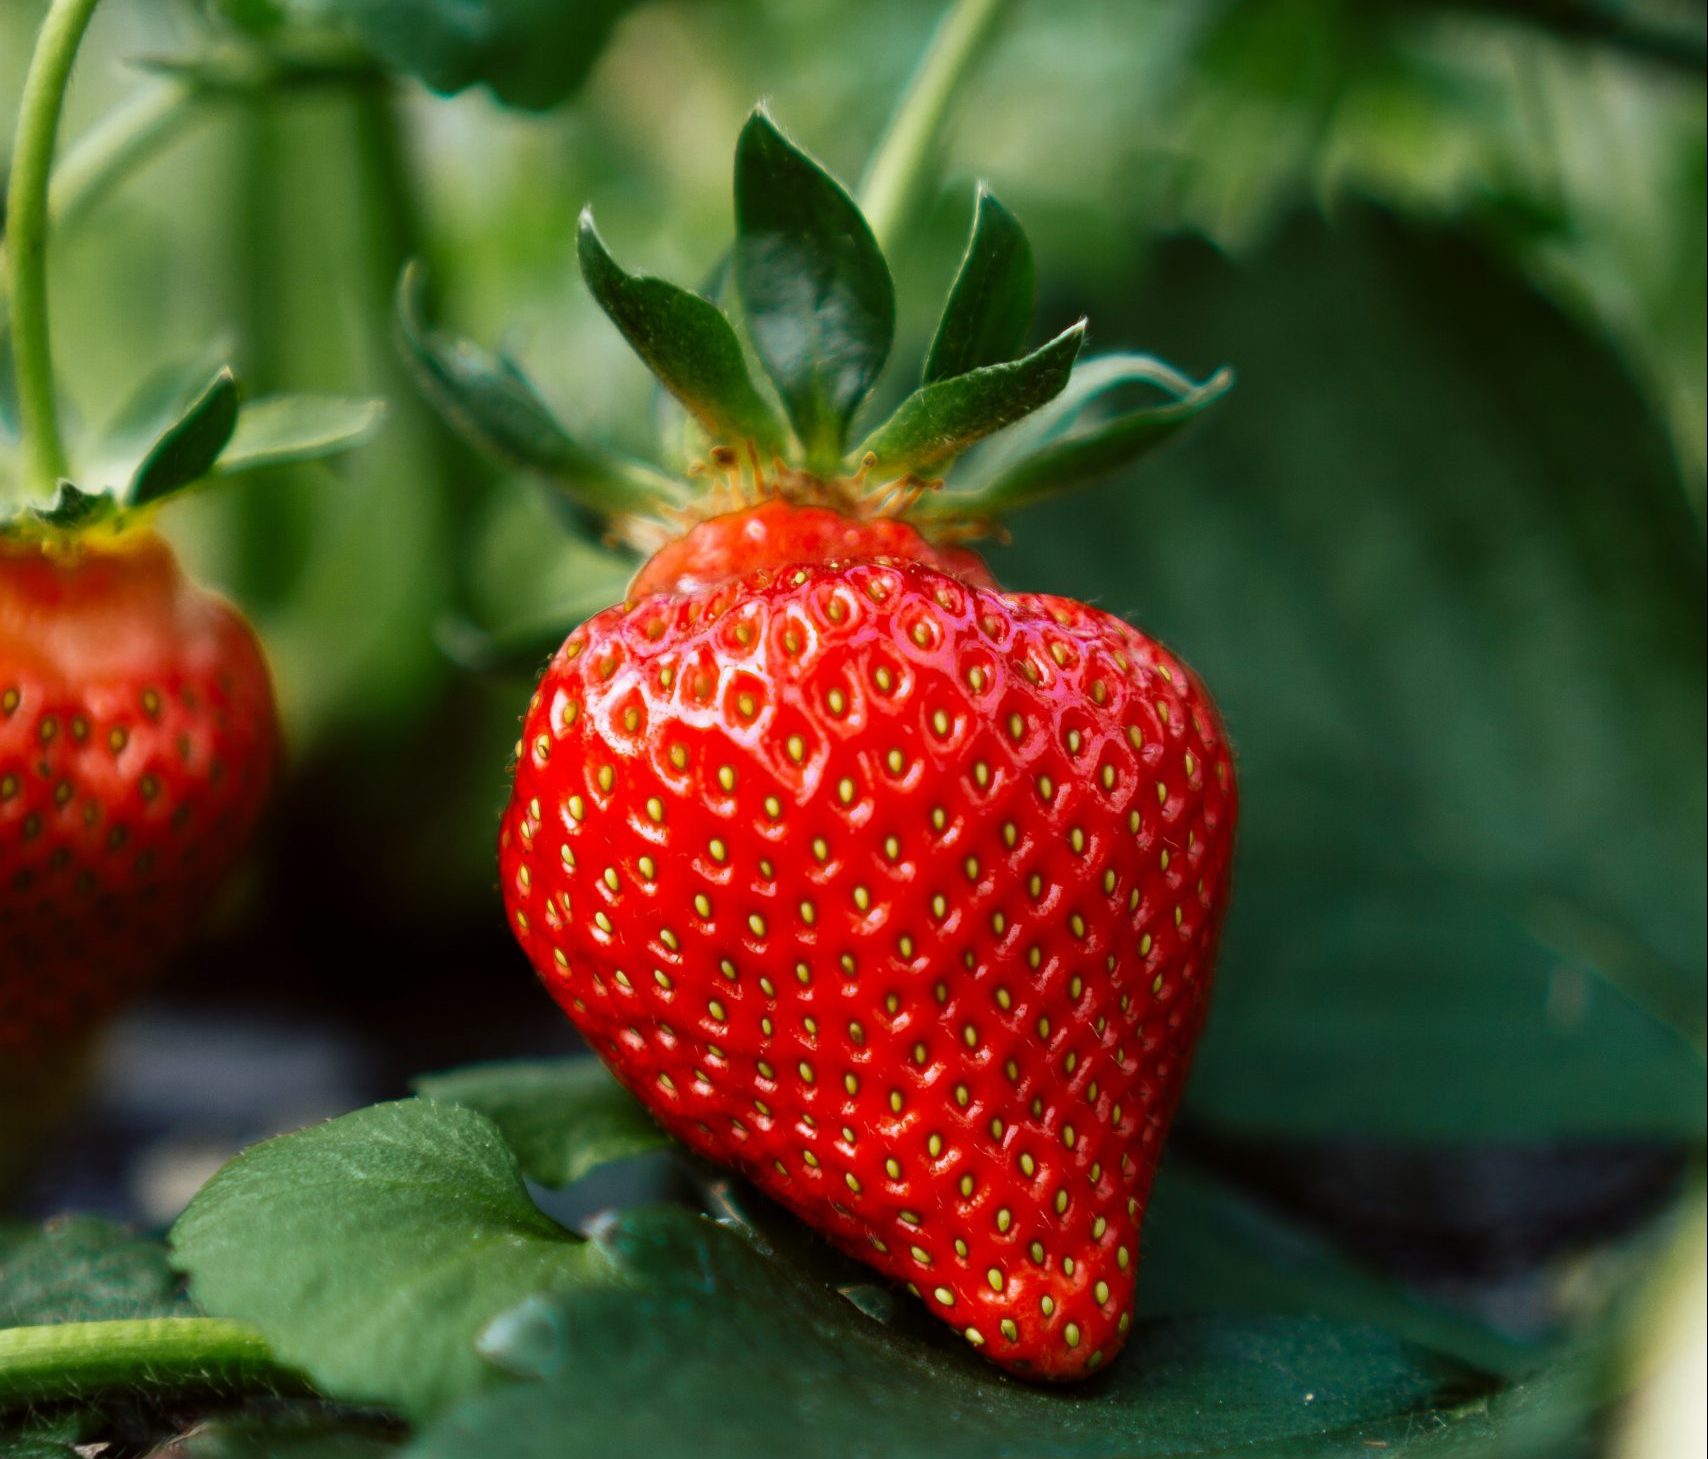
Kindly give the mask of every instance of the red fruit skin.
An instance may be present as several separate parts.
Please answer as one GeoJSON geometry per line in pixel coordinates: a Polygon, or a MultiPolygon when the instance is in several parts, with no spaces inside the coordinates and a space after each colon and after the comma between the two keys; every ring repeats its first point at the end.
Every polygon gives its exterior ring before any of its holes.
{"type": "Polygon", "coordinates": [[[67,1046],[148,981],[183,943],[255,826],[270,783],[278,751],[276,710],[266,664],[252,630],[235,608],[190,583],[163,540],[141,532],[105,546],[78,546],[63,552],[0,543],[0,1060],[67,1046]]]}
{"type": "Polygon", "coordinates": [[[673,551],[683,590],[651,565],[638,582],[659,589],[600,614],[572,633],[547,670],[528,711],[499,846],[503,893],[513,930],[545,984],[603,1060],[673,1134],[704,1156],[734,1166],[852,1255],[905,1282],[991,1360],[1032,1378],[1078,1378],[1115,1355],[1129,1326],[1143,1206],[1204,1016],[1229,875],[1237,799],[1228,747],[1213,703],[1181,661],[1118,619],[1066,598],[1000,593],[960,555],[946,562],[916,535],[906,552],[863,557],[859,531],[836,538],[845,558],[777,561],[715,584],[699,564],[740,565],[741,514],[703,524],[673,551]]]}

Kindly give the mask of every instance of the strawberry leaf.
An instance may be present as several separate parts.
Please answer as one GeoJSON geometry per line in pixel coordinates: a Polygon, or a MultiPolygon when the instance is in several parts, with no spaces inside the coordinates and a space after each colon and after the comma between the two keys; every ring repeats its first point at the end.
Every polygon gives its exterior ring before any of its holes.
{"type": "Polygon", "coordinates": [[[169,1266],[165,1247],[159,1240],[137,1235],[99,1217],[76,1215],[52,1221],[42,1228],[0,1231],[0,1328],[59,1323],[181,1316],[190,1310],[179,1280],[169,1266]]]}
{"type": "Polygon", "coordinates": [[[972,234],[924,365],[922,384],[927,384],[1014,359],[1023,346],[1031,326],[1035,288],[1035,273],[1031,247],[1015,216],[981,185],[977,194],[972,234]]]}
{"type": "Polygon", "coordinates": [[[1038,1459],[1089,1459],[1139,1452],[1158,1455],[1304,1454],[1399,1439],[1410,1429],[1470,1422],[1442,1406],[1467,1388],[1467,1370],[1368,1328],[1306,1319],[1199,1317],[1140,1324],[1125,1355],[1100,1382],[1057,1392],[1007,1379],[952,1338],[919,1339],[872,1321],[841,1295],[760,1254],[734,1233],[676,1208],[654,1208],[622,1216],[595,1238],[621,1283],[580,1287],[524,1303],[489,1326],[480,1343],[489,1360],[519,1381],[466,1404],[425,1431],[411,1452],[414,1458],[567,1459],[624,1452],[665,1456],[807,1453],[830,1459],[880,1454],[889,1459],[975,1459],[1022,1450],[1038,1459]]]}
{"type": "Polygon", "coordinates": [[[518,1062],[484,1065],[417,1079],[413,1087],[425,1097],[470,1108],[493,1120],[529,1178],[549,1187],[568,1186],[603,1164],[677,1147],[630,1096],[595,1059],[584,1058],[533,1063],[518,1062]]]}
{"type": "Polygon", "coordinates": [[[969,490],[951,492],[929,506],[932,511],[997,515],[1090,482],[1137,462],[1173,437],[1232,388],[1234,375],[1225,368],[1198,385],[1150,356],[1120,354],[1088,360],[1050,410],[1028,425],[1028,442],[1005,443],[1000,466],[986,466],[979,481],[969,490]],[[1147,386],[1165,395],[1164,402],[1099,416],[1098,407],[1119,388],[1147,386]]]}
{"type": "Polygon", "coordinates": [[[344,1399],[387,1403],[417,1418],[492,1381],[475,1348],[475,1338],[490,1320],[529,1295],[601,1278],[603,1253],[545,1217],[528,1198],[516,1160],[488,1119],[458,1105],[412,1100],[370,1108],[254,1147],[225,1166],[193,1201],[171,1232],[174,1262],[189,1274],[192,1294],[208,1313],[247,1321],[261,1329],[279,1360],[301,1369],[325,1392],[344,1399]]]}
{"type": "Polygon", "coordinates": [[[879,247],[852,197],[822,167],[784,137],[763,109],[751,116],[738,141],[735,168],[736,219],[735,275],[745,323],[759,358],[776,385],[813,468],[828,472],[841,458],[851,416],[870,391],[890,351],[895,327],[895,291],[879,247]]]}
{"type": "Polygon", "coordinates": [[[524,375],[511,363],[488,353],[463,337],[428,327],[423,314],[424,277],[417,267],[406,269],[399,283],[397,310],[406,356],[424,393],[446,419],[479,448],[505,462],[540,474],[582,505],[607,516],[648,513],[683,496],[682,486],[647,466],[577,441],[565,432],[524,375]]]}
{"type": "Polygon", "coordinates": [[[158,437],[134,472],[124,498],[127,507],[153,504],[206,478],[235,432],[240,408],[236,378],[228,368],[220,370],[181,416],[158,437]]]}
{"type": "Polygon", "coordinates": [[[245,403],[230,441],[218,457],[215,473],[221,476],[320,459],[351,449],[369,439],[379,427],[386,408],[380,400],[300,394],[267,397],[245,403]]]}
{"type": "MultiPolygon", "coordinates": [[[[1317,1235],[1258,1205],[1177,1155],[1164,1163],[1146,1212],[1138,1296],[1141,1314],[1151,1316],[1235,1312],[1323,1316],[1378,1325],[1397,1335],[1488,1371],[1515,1374],[1536,1361],[1538,1351],[1425,1301],[1379,1275],[1361,1271],[1317,1235]]],[[[919,1313],[897,1292],[731,1172],[687,1157],[595,1058],[580,1057],[542,1062],[485,1065],[420,1079],[415,1086],[424,1095],[474,1108],[495,1122],[529,1178],[548,1186],[565,1186],[607,1163],[665,1150],[684,1156],[708,1210],[767,1255],[866,1304],[874,1298],[889,1316],[919,1313]]]]}
{"type": "Polygon", "coordinates": [[[418,77],[433,90],[449,94],[483,83],[510,106],[539,111],[559,104],[579,89],[618,20],[637,0],[485,0],[324,0],[314,10],[348,22],[362,41],[383,63],[418,77]]]}
{"type": "Polygon", "coordinates": [[[752,440],[767,456],[781,453],[785,429],[752,381],[736,332],[721,309],[701,296],[654,277],[628,275],[615,262],[597,234],[590,208],[581,215],[577,249],[583,278],[598,303],[661,382],[692,413],[713,439],[733,445],[752,440]]]}
{"type": "Polygon", "coordinates": [[[928,472],[943,465],[976,442],[1024,417],[1057,396],[1067,384],[1085,333],[1083,320],[1020,361],[983,366],[925,386],[906,399],[857,451],[879,478],[928,472]]]}

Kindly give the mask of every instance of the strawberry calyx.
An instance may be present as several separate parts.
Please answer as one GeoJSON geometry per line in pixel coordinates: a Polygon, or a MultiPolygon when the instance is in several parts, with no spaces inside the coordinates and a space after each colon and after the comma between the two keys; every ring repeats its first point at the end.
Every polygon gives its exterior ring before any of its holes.
{"type": "Polygon", "coordinates": [[[402,340],[425,394],[479,449],[538,476],[603,522],[611,539],[650,552],[698,524],[771,498],[833,510],[855,521],[910,521],[940,543],[988,535],[1006,512],[1129,466],[1176,434],[1232,386],[1225,368],[1200,383],[1147,355],[1117,354],[1081,359],[1087,325],[1082,319],[1031,350],[1035,277],[1030,247],[1016,217],[980,186],[971,235],[915,386],[886,417],[868,424],[869,407],[895,338],[895,289],[882,251],[856,200],[821,165],[785,136],[762,107],[743,127],[735,157],[736,238],[723,284],[707,295],[619,266],[585,210],[576,237],[580,271],[593,298],[681,409],[655,464],[621,455],[567,431],[515,361],[426,322],[419,269],[406,270],[398,295],[402,340]]]}
{"type": "Polygon", "coordinates": [[[286,395],[245,402],[234,372],[222,367],[207,381],[199,373],[173,368],[142,382],[135,399],[118,412],[120,426],[92,447],[91,454],[117,463],[101,471],[119,476],[123,484],[91,490],[62,478],[48,501],[0,502],[0,544],[26,545],[58,556],[114,546],[134,536],[150,534],[159,508],[183,494],[261,468],[324,458],[359,445],[377,429],[383,409],[377,400],[286,395]]]}

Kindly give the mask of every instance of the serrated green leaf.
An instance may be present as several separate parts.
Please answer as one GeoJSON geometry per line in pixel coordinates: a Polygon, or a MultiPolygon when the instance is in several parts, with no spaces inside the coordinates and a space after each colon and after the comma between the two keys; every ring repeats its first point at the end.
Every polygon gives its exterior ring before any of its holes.
{"type": "Polygon", "coordinates": [[[856,450],[859,458],[870,461],[876,478],[925,473],[942,466],[975,443],[1017,421],[1051,400],[1066,386],[1086,330],[1083,320],[1021,360],[980,367],[921,388],[902,402],[893,415],[856,450]]]}
{"type": "Polygon", "coordinates": [[[194,1200],[170,1233],[174,1262],[189,1275],[191,1293],[206,1311],[258,1326],[279,1360],[304,1371],[324,1393],[351,1401],[383,1402],[419,1419],[493,1379],[474,1348],[475,1337],[495,1316],[528,1296],[599,1278],[606,1264],[601,1252],[548,1219],[529,1200],[515,1159],[490,1121],[471,1110],[421,1099],[373,1107],[254,1147],[225,1166],[194,1200]]]}
{"type": "Polygon", "coordinates": [[[1136,1325],[1125,1353],[1098,1382],[1054,1391],[1004,1377],[947,1329],[925,1340],[876,1324],[843,1297],[758,1254],[734,1233],[675,1208],[630,1212],[598,1237],[621,1284],[525,1303],[490,1326],[481,1345],[491,1361],[524,1381],[466,1405],[429,1429],[408,1452],[416,1459],[482,1454],[487,1459],[567,1459],[616,1453],[708,1459],[759,1453],[837,1459],[982,1459],[1021,1452],[1033,1459],[1302,1453],[1301,1441],[1357,1440],[1446,1421],[1438,1406],[1464,1388],[1466,1371],[1367,1328],[1309,1320],[1189,1318],[1136,1325]]]}
{"type": "Polygon", "coordinates": [[[216,472],[222,476],[319,459],[348,450],[368,440],[378,428],[386,410],[384,402],[374,399],[298,394],[260,398],[244,403],[231,439],[218,458],[216,472]]]}
{"type": "Polygon", "coordinates": [[[1231,389],[1235,378],[1226,368],[1197,384],[1148,355],[1118,354],[1085,361],[1053,406],[1027,425],[1025,439],[1003,443],[998,463],[983,463],[970,489],[952,491],[928,504],[933,513],[1003,513],[1083,485],[1133,464],[1173,437],[1231,389]],[[1102,414],[1098,409],[1120,389],[1142,385],[1163,396],[1161,403],[1102,414]]]}
{"type": "Polygon", "coordinates": [[[972,234],[924,364],[922,383],[928,384],[1013,359],[1021,351],[1031,327],[1035,288],[1034,258],[1022,227],[1012,213],[981,185],[978,190],[972,234]]]}
{"type": "Polygon", "coordinates": [[[51,1221],[44,1227],[0,1231],[0,1328],[60,1323],[182,1316],[191,1309],[180,1281],[170,1267],[164,1242],[134,1233],[101,1218],[79,1215],[51,1221]]]}
{"type": "Polygon", "coordinates": [[[578,254],[582,275],[596,301],[666,388],[692,413],[714,440],[733,445],[752,440],[767,456],[782,453],[784,428],[753,382],[736,333],[721,309],[707,299],[656,277],[628,275],[618,266],[598,236],[590,208],[582,213],[578,233],[578,254]]]}
{"type": "Polygon", "coordinates": [[[495,1123],[528,1177],[546,1186],[567,1186],[605,1163],[674,1148],[674,1143],[595,1058],[541,1062],[512,1062],[483,1065],[416,1079],[414,1089],[425,1097],[474,1109],[495,1123]]]}
{"type": "Polygon", "coordinates": [[[889,272],[870,229],[850,195],[822,167],[784,137],[762,109],[751,116],[738,141],[735,166],[736,242],[733,266],[745,324],[758,356],[778,389],[813,469],[829,472],[841,458],[851,416],[870,391],[890,351],[895,327],[895,294],[889,272]]]}
{"type": "Polygon", "coordinates": [[[324,0],[316,9],[351,23],[359,37],[385,64],[416,76],[434,90],[448,95],[482,83],[509,105],[536,111],[555,106],[579,89],[617,22],[638,0],[480,0],[324,0]]]}
{"type": "Polygon", "coordinates": [[[1071,590],[1130,617],[1186,655],[1222,704],[1241,768],[1240,852],[1211,1021],[1186,1099],[1199,1120],[1251,1133],[1431,1140],[1703,1139],[1702,977],[1705,796],[1702,553],[1662,431],[1615,353],[1516,279],[1477,239],[1348,205],[1333,226],[1301,216],[1239,265],[1184,242],[1163,250],[1140,312],[1110,326],[1178,352],[1209,346],[1241,362],[1244,383],[1213,428],[1159,462],[1146,490],[1033,511],[995,568],[1015,585],[1071,590]]]}
{"type": "Polygon", "coordinates": [[[236,429],[240,405],[236,378],[229,369],[220,370],[182,415],[157,438],[132,476],[124,498],[127,507],[153,504],[207,477],[236,429]]]}
{"type": "Polygon", "coordinates": [[[428,327],[423,314],[424,277],[413,265],[400,278],[397,309],[406,356],[424,393],[449,422],[483,450],[510,464],[533,470],[594,511],[613,516],[649,512],[685,497],[682,485],[644,465],[574,440],[560,425],[529,382],[514,365],[483,350],[465,338],[428,327]]]}

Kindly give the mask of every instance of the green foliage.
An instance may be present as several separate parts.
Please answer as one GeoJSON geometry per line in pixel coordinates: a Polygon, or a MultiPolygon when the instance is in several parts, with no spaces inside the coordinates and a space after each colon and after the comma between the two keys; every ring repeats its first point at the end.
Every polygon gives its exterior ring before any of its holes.
{"type": "Polygon", "coordinates": [[[220,366],[209,379],[204,363],[193,362],[165,365],[143,379],[94,444],[108,469],[129,472],[123,487],[86,490],[67,480],[60,483],[52,501],[0,511],[0,534],[31,537],[40,532],[75,532],[104,524],[120,525],[130,513],[153,508],[196,487],[261,468],[315,461],[363,444],[377,428],[383,411],[382,402],[327,395],[291,394],[245,403],[234,370],[220,366]]]}
{"type": "Polygon", "coordinates": [[[150,505],[208,476],[236,429],[240,407],[235,375],[228,369],[220,371],[172,424],[154,442],[132,476],[125,496],[129,503],[140,506],[150,505]]]}
{"type": "Polygon", "coordinates": [[[926,385],[1014,359],[1023,348],[1031,328],[1035,289],[1035,269],[1030,245],[1016,217],[982,184],[977,191],[972,234],[926,358],[921,381],[926,385]]]}
{"type": "Polygon", "coordinates": [[[983,1456],[1006,1451],[1020,1434],[1038,1456],[1224,1454],[1243,1445],[1313,1456],[1484,1418],[1480,1405],[1458,1406],[1485,1382],[1447,1351],[1475,1350],[1517,1368],[1514,1351],[1342,1264],[1320,1247],[1202,1180],[1175,1180],[1147,1256],[1172,1292],[1141,1317],[1127,1355],[1099,1382],[1061,1393],[1007,1379],[909,1305],[893,1321],[878,1321],[840,1291],[851,1267],[750,1191],[720,1203],[728,1227],[676,1206],[642,1208],[602,1222],[586,1242],[543,1218],[526,1199],[517,1166],[554,1185],[660,1144],[662,1138],[595,1063],[487,1066],[426,1080],[435,1098],[381,1106],[257,1147],[231,1164],[198,1197],[174,1231],[174,1254],[209,1311],[257,1323],[279,1356],[301,1361],[331,1398],[389,1401],[424,1425],[410,1453],[509,1456],[624,1452],[983,1456]],[[1196,1273],[1206,1280],[1168,1285],[1169,1273],[1196,1273]],[[447,1098],[493,1112],[498,1126],[447,1098]]]}
{"type": "MultiPolygon", "coordinates": [[[[849,425],[877,383],[894,340],[896,303],[888,268],[858,204],[826,170],[782,135],[763,108],[750,117],[738,141],[735,168],[737,234],[732,267],[742,326],[791,418],[794,443],[751,377],[741,337],[716,303],[657,278],[630,276],[613,260],[584,209],[577,234],[582,275],[597,302],[669,392],[687,409],[714,443],[757,445],[762,458],[792,456],[813,475],[854,472],[874,490],[908,475],[941,475],[966,450],[1037,412],[1046,421],[1020,437],[1034,450],[1008,449],[1000,469],[984,468],[973,491],[947,494],[926,511],[982,519],[1139,459],[1220,397],[1232,380],[1226,371],[1199,387],[1160,363],[1126,356],[1088,364],[1082,390],[1069,387],[1087,327],[1083,320],[1030,354],[1014,359],[1030,327],[1034,278],[1031,250],[1017,220],[981,186],[977,193],[973,232],[924,366],[924,382],[845,459],[849,425]],[[1086,409],[1135,378],[1163,389],[1169,402],[1111,417],[1086,409]],[[1042,412],[1064,394],[1075,402],[1070,410],[1042,412]]],[[[563,434],[518,370],[455,338],[429,333],[421,319],[419,276],[408,276],[399,295],[402,330],[424,390],[471,441],[501,458],[571,482],[571,495],[596,512],[611,517],[669,497],[636,467],[610,491],[597,479],[600,466],[563,434]]]]}
{"type": "Polygon", "coordinates": [[[1168,460],[1140,496],[1109,491],[1094,501],[1106,530],[1087,534],[1082,509],[1044,508],[1026,518],[999,566],[1012,579],[1097,599],[1178,645],[1216,690],[1241,759],[1241,855],[1211,1028],[1187,1099],[1198,1116],[1250,1131],[1453,1140],[1638,1136],[1702,1139],[1703,632],[1701,551],[1654,420],[1612,353],[1468,242],[1367,210],[1347,210],[1334,229],[1301,218],[1246,268],[1183,244],[1163,254],[1140,318],[1167,345],[1204,337],[1240,361],[1245,385],[1223,424],[1168,460]]]}
{"type": "Polygon", "coordinates": [[[527,1177],[548,1186],[566,1186],[610,1161],[676,1148],[638,1103],[616,1084],[597,1061],[586,1059],[482,1065],[420,1078],[414,1084],[419,1095],[472,1109],[490,1119],[499,1129],[527,1177]]]}
{"type": "Polygon", "coordinates": [[[1092,482],[1133,465],[1171,439],[1232,387],[1233,372],[1225,368],[1198,385],[1149,355],[1113,354],[1093,358],[1078,370],[1063,391],[969,472],[969,485],[932,503],[933,510],[945,513],[965,510],[1008,512],[1092,482]],[[1136,387],[1164,397],[1163,403],[1119,408],[1118,393],[1136,387]]]}
{"type": "Polygon", "coordinates": [[[724,313],[707,299],[656,278],[628,276],[614,261],[597,234],[590,209],[583,211],[578,232],[579,263],[588,288],[637,353],[714,439],[736,445],[749,440],[768,456],[782,454],[784,429],[751,380],[740,342],[724,313]]]}
{"type": "Polygon", "coordinates": [[[465,338],[428,327],[423,314],[424,275],[414,267],[403,274],[398,290],[398,314],[407,354],[421,388],[442,414],[474,444],[506,461],[539,474],[575,500],[599,512],[614,515],[655,509],[681,495],[679,486],[641,465],[575,440],[564,431],[522,372],[511,361],[493,356],[465,338]]]}
{"type": "Polygon", "coordinates": [[[416,1100],[374,1107],[255,1147],[233,1161],[203,1190],[172,1230],[173,1259],[190,1274],[192,1294],[206,1311],[257,1325],[281,1361],[301,1369],[324,1391],[339,1398],[388,1404],[413,1417],[430,1413],[490,1381],[474,1341],[490,1320],[525,1297],[600,1277],[603,1254],[544,1217],[528,1199],[515,1158],[486,1118],[459,1106],[416,1100]]]}
{"type": "Polygon", "coordinates": [[[720,1456],[753,1454],[970,1459],[1016,1450],[1045,1459],[1124,1455],[1211,1455],[1258,1444],[1275,1454],[1307,1436],[1321,1454],[1331,1438],[1358,1443],[1428,1421],[1465,1379],[1462,1370],[1368,1330],[1309,1320],[1189,1318],[1138,1327],[1127,1355],[1103,1383],[1057,1394],[1005,1379],[963,1348],[914,1338],[876,1324],[842,1296],[766,1259],[735,1235],[678,1209],[629,1213],[598,1237],[624,1285],[577,1288],[519,1308],[489,1328],[483,1346],[492,1362],[522,1381],[474,1401],[429,1430],[412,1452],[425,1458],[481,1452],[503,1459],[623,1452],[720,1456]]]}
{"type": "Polygon", "coordinates": [[[322,8],[346,21],[384,64],[417,77],[438,92],[451,93],[482,83],[510,106],[537,110],[557,105],[578,90],[618,20],[636,3],[631,0],[484,0],[328,0],[322,8]]]}
{"type": "Polygon", "coordinates": [[[41,1228],[0,1229],[0,1328],[44,1324],[180,1316],[190,1310],[179,1280],[169,1265],[164,1244],[92,1216],[69,1216],[41,1228]]]}
{"type": "Polygon", "coordinates": [[[735,176],[736,223],[735,278],[746,325],[758,354],[779,392],[813,468],[832,471],[841,458],[852,415],[870,392],[890,352],[895,330],[895,296],[890,274],[877,243],[852,197],[818,164],[786,138],[762,109],[751,116],[737,144],[735,176]]]}
{"type": "Polygon", "coordinates": [[[1083,320],[1034,352],[1013,362],[984,365],[927,385],[907,398],[891,417],[858,448],[857,456],[870,459],[879,479],[938,470],[970,446],[1046,404],[1064,390],[1085,336],[1083,320]]]}
{"type": "Polygon", "coordinates": [[[383,420],[385,405],[378,400],[296,394],[245,401],[229,442],[216,459],[215,474],[223,477],[254,470],[301,464],[350,449],[370,439],[383,420]]]}

